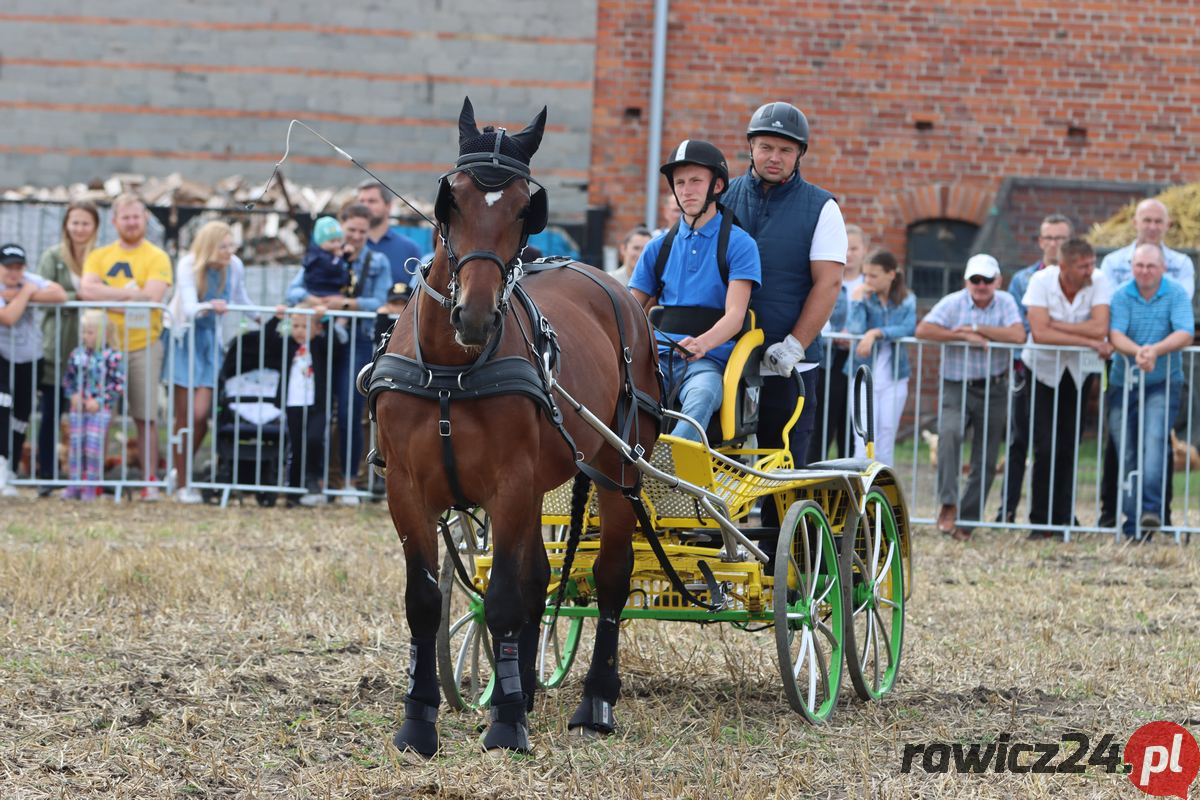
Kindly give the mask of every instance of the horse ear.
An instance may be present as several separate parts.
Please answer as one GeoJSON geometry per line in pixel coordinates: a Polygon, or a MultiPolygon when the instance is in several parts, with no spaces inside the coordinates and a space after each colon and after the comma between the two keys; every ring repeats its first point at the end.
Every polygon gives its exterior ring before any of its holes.
{"type": "Polygon", "coordinates": [[[472,104],[468,97],[464,97],[464,103],[460,115],[459,121],[460,147],[469,139],[477,137],[481,135],[476,123],[472,104]]]}
{"type": "Polygon", "coordinates": [[[547,113],[547,107],[543,108],[530,124],[522,131],[512,136],[522,147],[531,159],[538,149],[543,136],[547,113]]]}

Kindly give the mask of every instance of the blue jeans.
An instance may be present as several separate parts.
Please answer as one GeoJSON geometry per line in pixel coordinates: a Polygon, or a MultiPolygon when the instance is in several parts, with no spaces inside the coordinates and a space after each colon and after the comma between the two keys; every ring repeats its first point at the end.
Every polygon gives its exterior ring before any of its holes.
{"type": "Polygon", "coordinates": [[[1126,515],[1123,530],[1128,535],[1134,535],[1138,515],[1149,513],[1162,517],[1166,459],[1169,455],[1168,432],[1173,425],[1178,409],[1180,394],[1176,385],[1167,392],[1167,381],[1145,386],[1145,406],[1139,415],[1139,391],[1136,384],[1130,387],[1127,396],[1122,386],[1111,387],[1107,397],[1109,429],[1115,446],[1120,450],[1124,430],[1124,476],[1138,469],[1139,445],[1138,438],[1139,416],[1144,420],[1143,425],[1145,440],[1142,446],[1142,471],[1139,482],[1126,481],[1123,503],[1126,515]],[[1136,505],[1138,482],[1141,486],[1142,502],[1140,510],[1136,505]]]}
{"type": "Polygon", "coordinates": [[[343,465],[343,475],[349,488],[358,470],[363,454],[363,414],[365,399],[353,385],[358,373],[372,358],[374,345],[370,338],[352,334],[348,343],[335,347],[333,358],[333,392],[337,405],[337,422],[340,438],[338,456],[343,465]],[[349,455],[347,458],[347,438],[349,442],[349,455]]]}
{"type": "MultiPolygon", "coordinates": [[[[695,419],[702,429],[706,429],[713,414],[720,406],[723,393],[723,376],[724,366],[706,357],[694,362],[686,362],[677,354],[660,354],[660,365],[665,376],[668,396],[678,387],[680,412],[695,419]]],[[[701,441],[700,433],[689,423],[678,421],[670,435],[694,441],[701,441]]]]}

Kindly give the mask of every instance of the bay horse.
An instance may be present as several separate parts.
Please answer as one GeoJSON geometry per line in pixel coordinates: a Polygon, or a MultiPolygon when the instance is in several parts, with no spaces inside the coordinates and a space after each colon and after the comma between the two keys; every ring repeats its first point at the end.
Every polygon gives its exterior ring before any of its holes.
{"type": "Polygon", "coordinates": [[[437,520],[447,508],[482,507],[490,518],[493,564],[484,602],[486,624],[493,643],[496,681],[483,749],[528,752],[527,716],[536,689],[535,660],[550,574],[540,523],[542,495],[583,471],[597,481],[602,541],[594,567],[599,613],[596,641],[581,700],[569,727],[604,734],[614,730],[613,708],[619,696],[618,623],[629,593],[635,515],[623,493],[637,483],[635,469],[569,406],[560,412],[548,379],[551,375],[574,398],[641,452],[650,452],[661,425],[661,388],[653,335],[645,314],[629,292],[599,269],[574,263],[521,265],[526,238],[546,225],[546,193],[530,174],[529,163],[543,138],[546,108],[517,135],[489,126],[480,132],[468,97],[459,118],[460,157],[440,180],[435,212],[440,234],[432,261],[422,267],[415,292],[371,372],[360,380],[371,398],[378,425],[379,454],[386,465],[387,505],[404,550],[406,570],[405,611],[411,634],[410,677],[403,723],[393,740],[398,749],[430,757],[436,753],[439,693],[434,642],[440,620],[437,520]]]}

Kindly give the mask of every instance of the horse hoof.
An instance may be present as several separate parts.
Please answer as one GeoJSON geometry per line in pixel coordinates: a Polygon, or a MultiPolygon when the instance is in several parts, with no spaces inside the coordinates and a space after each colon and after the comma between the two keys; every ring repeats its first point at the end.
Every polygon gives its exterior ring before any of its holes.
{"type": "Polygon", "coordinates": [[[406,720],[399,731],[394,736],[393,743],[406,761],[412,762],[414,755],[426,761],[436,755],[438,748],[438,737],[435,725],[421,721],[406,720]]]}
{"type": "Polygon", "coordinates": [[[585,735],[606,735],[615,732],[615,718],[612,704],[602,698],[592,697],[585,695],[577,708],[568,724],[568,730],[579,730],[585,735]]]}
{"type": "Polygon", "coordinates": [[[437,708],[408,698],[405,703],[406,715],[404,722],[393,738],[393,744],[403,754],[415,754],[425,759],[432,758],[438,751],[438,735],[436,727],[437,708]]]}
{"type": "Polygon", "coordinates": [[[532,752],[526,725],[521,723],[516,723],[493,721],[482,739],[483,750],[490,755],[502,755],[504,751],[520,754],[528,754],[532,752]]]}

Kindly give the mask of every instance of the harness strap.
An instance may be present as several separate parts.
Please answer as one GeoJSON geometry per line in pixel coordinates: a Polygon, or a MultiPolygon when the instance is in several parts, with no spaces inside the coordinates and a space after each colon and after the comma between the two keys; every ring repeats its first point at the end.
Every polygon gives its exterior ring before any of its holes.
{"type": "Polygon", "coordinates": [[[459,510],[465,510],[471,508],[473,504],[466,498],[457,474],[456,462],[451,437],[450,404],[450,390],[440,390],[439,395],[439,434],[442,444],[443,461],[449,485],[459,510]]]}

